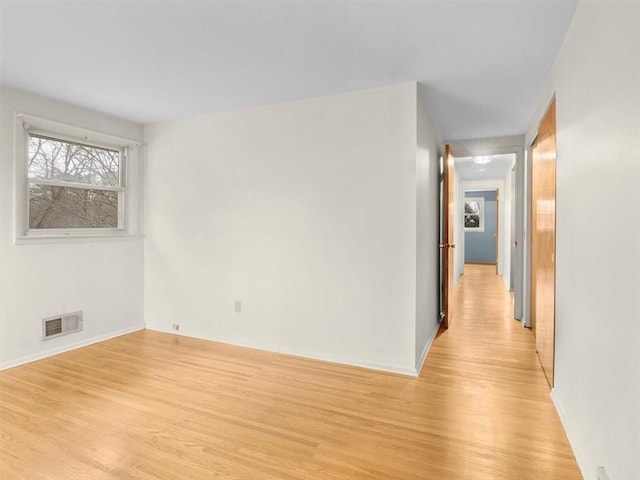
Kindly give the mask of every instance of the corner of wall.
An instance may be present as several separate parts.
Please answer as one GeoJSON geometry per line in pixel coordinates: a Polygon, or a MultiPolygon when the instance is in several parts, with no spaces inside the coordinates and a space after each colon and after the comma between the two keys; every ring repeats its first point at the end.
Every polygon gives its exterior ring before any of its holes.
{"type": "Polygon", "coordinates": [[[430,113],[419,86],[416,82],[416,153],[416,225],[417,231],[416,254],[416,280],[415,355],[416,373],[420,373],[429,349],[439,328],[439,255],[437,246],[439,242],[439,222],[433,219],[439,218],[440,203],[439,198],[440,166],[440,157],[443,151],[442,136],[430,113]]]}

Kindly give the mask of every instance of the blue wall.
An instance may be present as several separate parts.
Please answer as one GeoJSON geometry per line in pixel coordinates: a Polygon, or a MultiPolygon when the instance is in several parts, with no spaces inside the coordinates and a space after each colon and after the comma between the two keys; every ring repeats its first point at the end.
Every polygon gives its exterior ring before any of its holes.
{"type": "Polygon", "coordinates": [[[465,198],[472,197],[484,197],[485,217],[484,232],[465,232],[465,262],[472,263],[481,263],[496,264],[496,216],[497,210],[496,191],[475,191],[473,192],[465,192],[465,198]]]}

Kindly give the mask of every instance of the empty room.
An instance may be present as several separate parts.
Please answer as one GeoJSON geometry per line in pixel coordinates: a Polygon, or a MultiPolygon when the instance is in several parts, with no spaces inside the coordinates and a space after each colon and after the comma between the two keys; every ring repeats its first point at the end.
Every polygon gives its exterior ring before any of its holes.
{"type": "Polygon", "coordinates": [[[634,0],[388,1],[0,1],[0,480],[155,479],[637,480],[640,476],[640,135],[640,2],[634,0]]]}

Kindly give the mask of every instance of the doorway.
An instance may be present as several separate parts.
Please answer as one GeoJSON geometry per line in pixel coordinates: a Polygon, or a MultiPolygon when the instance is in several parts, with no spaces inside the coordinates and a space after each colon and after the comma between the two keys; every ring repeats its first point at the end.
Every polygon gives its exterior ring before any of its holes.
{"type": "Polygon", "coordinates": [[[454,261],[454,287],[464,274],[465,263],[476,263],[494,265],[494,271],[502,280],[507,291],[512,290],[511,261],[514,256],[515,241],[513,224],[515,201],[512,185],[513,177],[512,171],[516,161],[516,154],[497,154],[483,157],[454,157],[455,174],[454,196],[455,210],[459,217],[454,217],[454,238],[457,246],[454,261]],[[473,210],[480,208],[478,220],[473,210]],[[466,201],[471,198],[471,203],[466,201]]]}
{"type": "Polygon", "coordinates": [[[465,190],[464,195],[464,256],[464,264],[480,264],[497,265],[498,257],[498,217],[499,213],[498,200],[498,190],[483,190],[479,191],[465,190]]]}
{"type": "Polygon", "coordinates": [[[454,157],[448,144],[445,149],[445,156],[441,160],[441,236],[440,240],[441,262],[441,314],[443,328],[448,328],[455,313],[452,309],[457,284],[464,274],[466,261],[490,267],[497,279],[504,287],[504,292],[510,300],[515,319],[513,297],[509,293],[512,285],[510,260],[514,255],[511,235],[514,229],[510,224],[515,216],[514,207],[516,202],[512,194],[516,190],[512,187],[513,171],[517,157],[516,153],[497,154],[486,157],[454,157]],[[485,256],[474,260],[472,251],[485,256]],[[480,240],[479,245],[473,240],[480,240]],[[465,241],[465,235],[470,238],[465,241]]]}

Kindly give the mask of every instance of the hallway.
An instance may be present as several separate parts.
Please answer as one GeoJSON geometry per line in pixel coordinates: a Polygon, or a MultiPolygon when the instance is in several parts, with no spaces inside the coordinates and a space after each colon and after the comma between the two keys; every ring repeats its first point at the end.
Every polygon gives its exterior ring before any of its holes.
{"type": "Polygon", "coordinates": [[[447,427],[449,437],[457,437],[457,455],[467,451],[466,464],[462,467],[474,479],[514,478],[575,479],[582,478],[549,394],[549,388],[535,352],[535,341],[531,332],[513,319],[512,299],[493,265],[466,264],[464,273],[454,291],[453,319],[449,329],[440,331],[430,351],[420,378],[427,383],[441,386],[442,421],[447,427]]]}

